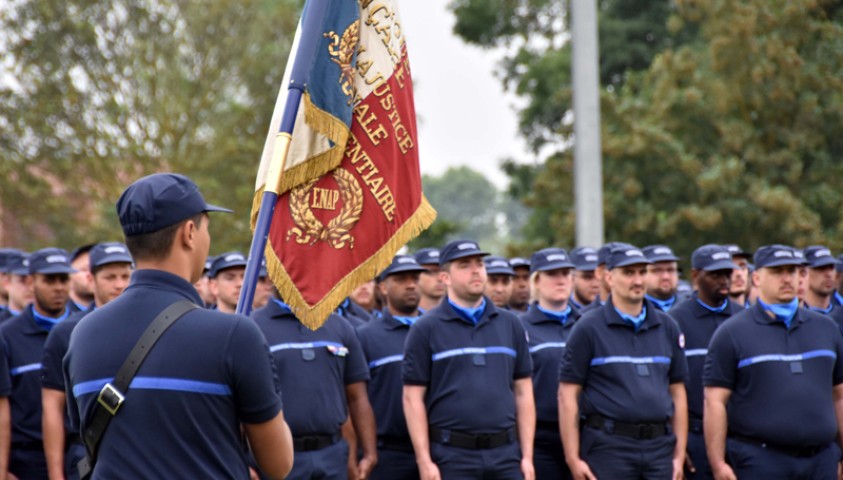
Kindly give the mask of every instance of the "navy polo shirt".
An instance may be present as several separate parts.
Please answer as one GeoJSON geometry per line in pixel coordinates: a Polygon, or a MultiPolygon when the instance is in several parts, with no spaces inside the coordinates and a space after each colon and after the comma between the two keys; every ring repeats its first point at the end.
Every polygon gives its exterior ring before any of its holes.
{"type": "Polygon", "coordinates": [[[843,308],[837,307],[832,309],[831,313],[827,316],[836,322],[840,329],[843,334],[843,308]]]}
{"type": "Polygon", "coordinates": [[[0,397],[9,397],[12,391],[11,378],[9,368],[8,357],[6,353],[8,349],[1,337],[0,339],[0,397]]]}
{"type": "Polygon", "coordinates": [[[573,307],[564,326],[558,319],[551,317],[538,309],[536,304],[532,304],[527,312],[520,317],[528,335],[529,349],[533,364],[533,384],[536,407],[537,421],[541,422],[558,423],[558,404],[557,397],[559,384],[558,375],[561,358],[568,337],[574,324],[580,315],[573,307]]]}
{"type": "MultiPolygon", "coordinates": [[[[259,424],[275,418],[282,406],[266,341],[254,322],[244,316],[197,309],[184,315],[164,333],[146,358],[125,395],[125,402],[111,422],[101,442],[94,478],[248,478],[247,462],[241,440],[240,423],[259,424]]],[[[72,332],[68,351],[63,364],[67,385],[73,389],[68,398],[69,413],[74,424],[86,428],[91,419],[97,396],[106,382],[111,381],[146,328],[163,309],[183,299],[201,306],[201,299],[191,284],[181,277],[162,271],[146,269],[133,271],[131,283],[119,297],[87,315],[72,332]]]]}
{"type": "Polygon", "coordinates": [[[429,426],[477,434],[498,432],[515,426],[516,412],[512,381],[532,376],[532,363],[523,326],[514,314],[498,308],[487,298],[485,310],[476,325],[461,317],[447,300],[426,313],[412,327],[406,341],[402,376],[405,385],[427,386],[426,399],[429,426]]]}
{"type": "Polygon", "coordinates": [[[0,332],[6,347],[6,353],[12,388],[10,399],[12,422],[12,436],[13,450],[15,443],[42,441],[42,428],[41,387],[40,380],[44,347],[49,332],[36,323],[32,311],[33,307],[31,303],[21,314],[3,323],[0,332]]]}
{"type": "Polygon", "coordinates": [[[89,313],[88,311],[79,311],[71,315],[65,320],[56,325],[49,333],[46,340],[42,362],[41,375],[41,384],[42,388],[47,388],[56,390],[65,391],[65,381],[62,364],[64,357],[68,350],[69,346],[71,333],[81,319],[89,313]]]}
{"type": "Polygon", "coordinates": [[[276,301],[270,300],[267,305],[251,314],[269,342],[282,390],[296,393],[287,397],[285,404],[285,416],[294,437],[337,433],[348,417],[347,401],[345,387],[351,384],[368,380],[369,374],[358,338],[347,321],[336,315],[329,316],[324,325],[314,332],[306,327],[287,309],[281,307],[276,301]]]}
{"type": "Polygon", "coordinates": [[[599,295],[595,299],[595,300],[579,309],[579,314],[584,315],[589,312],[600,308],[605,305],[605,303],[601,303],[599,295]]]}
{"type": "Polygon", "coordinates": [[[669,385],[685,381],[687,367],[679,327],[671,317],[648,304],[645,320],[637,329],[621,318],[610,301],[602,307],[582,316],[575,324],[568,339],[559,370],[559,381],[582,385],[581,412],[585,416],[597,414],[617,421],[633,423],[654,423],[663,422],[672,417],[674,408],[669,390],[669,385]]]}
{"type": "Polygon", "coordinates": [[[788,330],[784,323],[769,317],[759,304],[735,315],[718,328],[710,343],[703,376],[705,386],[722,387],[732,391],[728,406],[729,432],[776,444],[799,447],[824,444],[833,440],[838,432],[831,387],[843,383],[843,337],[838,326],[825,316],[799,308],[788,330]]]}
{"type": "Polygon", "coordinates": [[[336,310],[335,314],[345,319],[355,328],[363,325],[369,322],[373,317],[364,308],[348,298],[347,298],[336,310]]]}
{"type": "Polygon", "coordinates": [[[403,411],[402,391],[403,385],[401,374],[404,351],[404,344],[411,327],[395,319],[388,311],[384,309],[382,317],[373,319],[368,323],[356,329],[371,376],[368,386],[369,399],[376,417],[377,431],[379,437],[396,437],[409,441],[409,435],[403,411]]]}
{"type": "Polygon", "coordinates": [[[696,294],[675,306],[669,313],[677,322],[685,338],[685,354],[688,366],[688,375],[686,384],[689,418],[702,419],[704,401],[703,380],[703,371],[709,343],[716,329],[733,315],[746,309],[738,306],[727,300],[726,308],[721,312],[711,311],[700,304],[696,294]]]}

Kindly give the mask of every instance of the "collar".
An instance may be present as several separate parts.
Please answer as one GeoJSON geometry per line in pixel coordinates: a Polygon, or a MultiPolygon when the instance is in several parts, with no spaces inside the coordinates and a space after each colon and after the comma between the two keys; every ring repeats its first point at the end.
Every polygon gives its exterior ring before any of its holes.
{"type": "Polygon", "coordinates": [[[90,310],[93,305],[93,303],[92,303],[88,305],[80,304],[71,299],[71,301],[77,310],[81,312],[85,312],[90,310]]]}
{"type": "Polygon", "coordinates": [[[572,307],[567,304],[565,309],[561,311],[555,311],[543,308],[537,302],[534,305],[536,309],[542,313],[547,318],[552,320],[552,321],[561,323],[562,325],[566,325],[569,319],[572,312],[572,307]]]}
{"type": "Polygon", "coordinates": [[[828,308],[826,308],[814,307],[807,304],[807,302],[803,302],[805,307],[806,308],[811,311],[827,315],[831,313],[831,312],[834,308],[834,302],[830,300],[828,308]]]}
{"type": "Polygon", "coordinates": [[[386,329],[392,330],[411,327],[421,316],[421,311],[415,316],[398,316],[394,315],[385,308],[382,312],[382,317],[380,317],[383,321],[386,329]]]}
{"type": "MultiPolygon", "coordinates": [[[[778,318],[770,317],[766,312],[760,298],[751,308],[753,314],[756,322],[764,324],[777,324],[786,326],[784,322],[778,318]]],[[[801,315],[798,308],[790,321],[790,327],[787,329],[795,328],[795,326],[808,320],[807,316],[801,315]]]]}
{"type": "Polygon", "coordinates": [[[664,312],[668,312],[675,304],[678,298],[675,295],[670,298],[666,300],[662,300],[645,293],[645,298],[655,305],[657,307],[664,312]]]}
{"type": "Polygon", "coordinates": [[[729,302],[728,298],[724,300],[723,304],[717,307],[711,307],[698,298],[695,294],[694,298],[697,304],[703,309],[707,312],[712,313],[723,313],[727,310],[729,306],[729,302]]]}
{"type": "Polygon", "coordinates": [[[578,310],[583,308],[583,305],[582,305],[575,300],[575,296],[573,295],[572,295],[568,302],[573,308],[578,309],[578,310]]]}
{"type": "Polygon", "coordinates": [[[171,273],[159,270],[149,269],[136,270],[132,273],[131,282],[127,289],[140,288],[153,288],[177,294],[192,302],[197,305],[203,305],[204,303],[195,288],[185,279],[171,273]]]}
{"type": "Polygon", "coordinates": [[[460,318],[474,325],[478,324],[482,318],[486,309],[487,303],[485,296],[482,297],[481,304],[475,308],[468,308],[462,307],[456,304],[447,296],[447,302],[460,318]]]}
{"type": "Polygon", "coordinates": [[[273,297],[270,302],[267,303],[268,313],[270,318],[278,319],[291,318],[297,321],[297,317],[293,314],[290,306],[281,300],[273,297]]]}
{"type": "Polygon", "coordinates": [[[646,330],[661,325],[662,322],[659,317],[655,312],[656,308],[647,309],[646,300],[642,306],[642,315],[644,315],[644,319],[638,327],[634,327],[632,323],[624,319],[610,300],[603,308],[604,317],[609,325],[619,325],[632,328],[636,331],[646,330]]]}
{"type": "Polygon", "coordinates": [[[629,324],[630,324],[637,330],[643,323],[646,319],[647,315],[647,310],[646,305],[642,305],[642,310],[637,316],[633,316],[626,314],[613,305],[612,306],[615,311],[620,317],[622,319],[629,324]]]}
{"type": "Polygon", "coordinates": [[[34,308],[34,304],[30,304],[27,308],[26,311],[32,318],[35,324],[38,328],[40,332],[50,332],[54,326],[68,318],[72,312],[68,306],[65,306],[65,309],[62,315],[56,318],[44,316],[38,313],[34,308]]]}
{"type": "Polygon", "coordinates": [[[836,301],[838,305],[842,305],[843,307],[843,295],[841,295],[836,289],[833,294],[833,301],[836,301]]]}

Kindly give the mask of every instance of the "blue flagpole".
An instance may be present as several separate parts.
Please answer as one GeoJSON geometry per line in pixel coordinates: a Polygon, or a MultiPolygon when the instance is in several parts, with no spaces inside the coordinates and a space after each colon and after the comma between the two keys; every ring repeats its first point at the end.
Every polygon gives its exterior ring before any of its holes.
{"type": "Polygon", "coordinates": [[[299,42],[288,88],[288,94],[267,179],[251,246],[243,284],[235,313],[246,315],[250,314],[255,293],[261,264],[268,237],[269,230],[279,193],[279,184],[292,136],[295,120],[300,103],[319,43],[323,37],[322,27],[330,0],[308,0],[303,15],[299,42]]]}

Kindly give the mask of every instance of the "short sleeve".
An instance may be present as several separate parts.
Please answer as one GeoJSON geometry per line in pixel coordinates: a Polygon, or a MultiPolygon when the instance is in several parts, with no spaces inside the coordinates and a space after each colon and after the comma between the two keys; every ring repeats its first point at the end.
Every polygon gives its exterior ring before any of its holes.
{"type": "MultiPolygon", "coordinates": [[[[833,376],[833,385],[838,385],[843,383],[843,335],[837,336],[832,335],[835,339],[836,352],[836,356],[834,369],[833,376]]],[[[834,326],[837,326],[836,322],[834,326]]]]}
{"type": "Polygon", "coordinates": [[[404,358],[402,366],[402,373],[403,383],[409,385],[421,385],[425,386],[429,385],[431,373],[432,355],[429,339],[427,332],[424,328],[423,324],[416,323],[411,327],[409,332],[405,341],[404,354],[404,358]]]}
{"type": "Polygon", "coordinates": [[[245,317],[237,317],[237,324],[233,330],[228,345],[227,360],[231,373],[231,387],[239,419],[244,423],[254,424],[267,422],[275,417],[282,408],[281,396],[273,360],[264,336],[254,322],[245,317]]]}
{"type": "Polygon", "coordinates": [[[6,337],[0,336],[0,397],[7,397],[11,395],[11,378],[9,366],[8,350],[5,338],[6,337]]]}
{"type": "Polygon", "coordinates": [[[531,377],[533,368],[532,360],[527,339],[527,334],[521,321],[517,317],[512,319],[514,336],[514,344],[516,352],[516,359],[514,373],[514,380],[531,377]]]}
{"type": "Polygon", "coordinates": [[[64,373],[62,367],[62,361],[67,351],[70,330],[63,328],[63,324],[59,324],[50,332],[45,343],[42,361],[41,378],[41,387],[50,389],[64,391],[65,387],[64,373]]]}
{"type": "Polygon", "coordinates": [[[578,384],[581,385],[585,384],[588,376],[590,364],[593,356],[593,345],[589,329],[587,323],[580,320],[574,326],[564,348],[560,363],[559,374],[559,382],[578,384]]]}
{"type": "Polygon", "coordinates": [[[685,340],[684,335],[681,331],[676,321],[671,317],[665,316],[665,321],[670,322],[670,330],[669,340],[672,346],[672,352],[670,368],[668,374],[669,380],[671,384],[678,383],[684,383],[688,375],[688,369],[687,362],[684,350],[685,340]]]}
{"type": "Polygon", "coordinates": [[[733,343],[728,325],[724,325],[716,330],[710,342],[705,362],[703,376],[703,382],[704,386],[729,388],[727,389],[734,390],[736,383],[737,366],[738,362],[736,349],[733,343]]]}
{"type": "Polygon", "coordinates": [[[342,335],[348,350],[344,375],[345,386],[355,383],[363,381],[368,381],[370,379],[368,366],[361,343],[357,335],[350,325],[343,321],[338,323],[343,326],[343,330],[342,335]]]}

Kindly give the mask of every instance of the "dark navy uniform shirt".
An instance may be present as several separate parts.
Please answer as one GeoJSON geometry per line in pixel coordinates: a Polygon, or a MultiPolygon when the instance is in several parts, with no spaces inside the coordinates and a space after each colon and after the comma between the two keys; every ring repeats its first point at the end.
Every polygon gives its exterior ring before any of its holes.
{"type": "Polygon", "coordinates": [[[6,354],[8,348],[0,337],[0,397],[6,397],[10,396],[12,391],[11,378],[9,370],[8,357],[6,354]]]}
{"type": "Polygon", "coordinates": [[[801,447],[824,444],[833,440],[838,432],[832,393],[833,386],[843,383],[843,337],[838,326],[825,316],[799,308],[788,330],[784,323],[768,316],[759,304],[735,315],[718,328],[711,341],[704,371],[704,385],[726,388],[732,391],[728,406],[729,432],[780,445],[801,447]]]}
{"type": "Polygon", "coordinates": [[[428,312],[411,327],[406,343],[402,377],[405,385],[427,386],[426,399],[429,426],[477,434],[498,432],[515,426],[516,411],[512,381],[532,376],[532,365],[524,329],[517,317],[509,312],[497,308],[486,298],[486,308],[476,325],[463,318],[447,300],[428,312]]]}
{"type": "Polygon", "coordinates": [[[839,307],[834,307],[828,317],[835,321],[840,328],[843,334],[843,308],[839,307]]]}
{"type": "Polygon", "coordinates": [[[368,385],[369,399],[376,417],[377,433],[379,437],[392,437],[409,441],[409,435],[403,411],[402,393],[403,387],[401,373],[405,340],[411,327],[395,319],[388,311],[384,310],[381,318],[374,318],[368,323],[356,329],[370,373],[371,380],[368,385]]]}
{"type": "Polygon", "coordinates": [[[703,384],[703,371],[709,343],[716,329],[731,316],[746,309],[738,306],[727,300],[723,310],[718,312],[702,306],[697,296],[693,296],[674,307],[669,314],[676,320],[685,338],[685,354],[688,366],[688,374],[686,385],[689,417],[695,419],[702,419],[704,399],[703,384]]]}
{"type": "Polygon", "coordinates": [[[335,314],[345,319],[355,328],[363,325],[369,322],[373,317],[360,305],[348,298],[346,298],[336,310],[335,314]]]}
{"type": "MultiPolygon", "coordinates": [[[[102,438],[93,478],[250,478],[241,440],[240,423],[259,424],[275,418],[282,407],[268,347],[259,329],[248,317],[196,309],[183,316],[164,333],[146,358],[125,395],[126,399],[102,438]]],[[[90,420],[98,394],[106,382],[111,381],[146,328],[163,309],[178,301],[187,300],[201,306],[201,299],[192,285],[182,278],[166,272],[154,270],[138,270],[133,273],[130,285],[119,297],[86,316],[73,331],[63,366],[68,386],[72,386],[72,395],[68,395],[69,412],[74,424],[85,428],[90,420]]]]}
{"type": "MultiPolygon", "coordinates": [[[[68,349],[72,331],[82,318],[87,315],[90,311],[78,311],[53,327],[46,339],[42,361],[41,376],[41,387],[66,392],[65,381],[62,364],[65,355],[68,349]]],[[[78,433],[77,429],[67,420],[65,426],[66,434],[70,435],[78,433]]]]}
{"type": "Polygon", "coordinates": [[[557,398],[559,383],[558,375],[560,362],[567,339],[574,324],[580,316],[578,312],[572,308],[565,323],[561,323],[559,319],[553,318],[540,310],[535,303],[521,317],[525,329],[528,335],[529,347],[533,364],[533,384],[536,407],[537,421],[557,424],[558,430],[558,403],[557,398]]]}
{"type": "Polygon", "coordinates": [[[667,421],[673,414],[673,403],[668,386],[685,380],[687,369],[680,330],[673,319],[647,302],[646,318],[637,329],[619,316],[610,300],[602,307],[584,315],[576,322],[568,339],[559,370],[559,381],[582,385],[581,412],[585,416],[597,414],[617,421],[633,423],[655,423],[667,421]]]}
{"type": "Polygon", "coordinates": [[[281,387],[284,391],[293,392],[285,400],[285,417],[294,436],[324,435],[338,433],[348,414],[345,386],[368,380],[369,374],[358,338],[347,321],[336,315],[329,316],[324,325],[314,332],[301,324],[293,314],[274,300],[270,300],[267,305],[252,314],[255,321],[266,337],[273,355],[281,387]]]}

